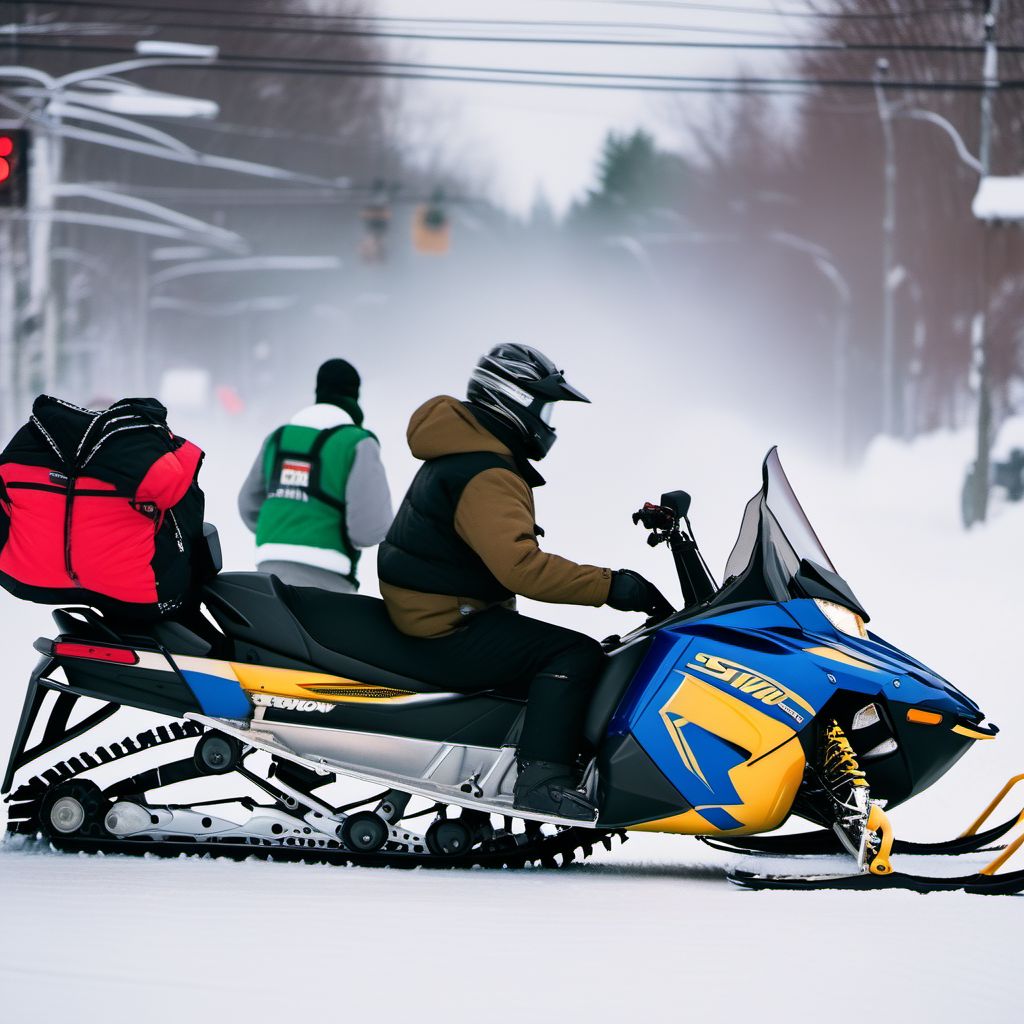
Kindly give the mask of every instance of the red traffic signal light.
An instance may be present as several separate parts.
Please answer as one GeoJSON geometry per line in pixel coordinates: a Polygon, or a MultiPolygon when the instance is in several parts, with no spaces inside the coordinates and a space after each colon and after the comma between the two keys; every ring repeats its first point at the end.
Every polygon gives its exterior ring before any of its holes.
{"type": "Polygon", "coordinates": [[[4,183],[11,177],[12,171],[11,163],[8,158],[12,156],[15,148],[13,139],[8,136],[0,136],[0,184],[4,183]]]}
{"type": "Polygon", "coordinates": [[[27,177],[29,132],[21,129],[14,130],[0,130],[0,206],[11,206],[24,207],[27,202],[27,177]]]}

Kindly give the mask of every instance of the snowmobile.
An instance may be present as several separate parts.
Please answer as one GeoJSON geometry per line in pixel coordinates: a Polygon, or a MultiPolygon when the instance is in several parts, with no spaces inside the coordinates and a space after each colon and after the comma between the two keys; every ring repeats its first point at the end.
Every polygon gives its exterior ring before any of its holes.
{"type": "MultiPolygon", "coordinates": [[[[86,607],[55,609],[56,637],[36,640],[41,659],[32,675],[2,787],[9,806],[8,832],[42,836],[58,850],[251,857],[376,865],[517,866],[568,863],[633,831],[679,833],[741,854],[838,854],[836,872],[792,876],[735,868],[727,876],[740,887],[947,890],[1002,894],[1024,890],[1024,871],[998,872],[1024,837],[1009,844],[981,871],[955,877],[916,876],[892,869],[892,853],[959,854],[994,847],[1024,818],[1024,811],[993,827],[982,827],[1019,775],[959,839],[921,845],[895,840],[887,813],[937,781],[973,744],[996,736],[977,704],[950,683],[866,629],[867,613],[825,553],[772,448],[762,466],[762,488],[749,502],[721,586],[716,583],[695,542],[686,492],[672,491],[634,514],[652,546],[668,545],[679,577],[685,607],[604,642],[609,659],[589,707],[580,788],[600,809],[592,824],[521,812],[512,805],[523,703],[498,692],[444,693],[389,668],[388,650],[399,638],[379,599],[285,586],[273,575],[221,571],[203,587],[196,609],[152,624],[125,623],[86,607]],[[127,708],[162,716],[161,723],[140,734],[68,757],[79,739],[127,708]],[[816,827],[807,833],[768,836],[795,815],[816,827]]],[[[216,533],[206,536],[216,558],[216,533]]]]}

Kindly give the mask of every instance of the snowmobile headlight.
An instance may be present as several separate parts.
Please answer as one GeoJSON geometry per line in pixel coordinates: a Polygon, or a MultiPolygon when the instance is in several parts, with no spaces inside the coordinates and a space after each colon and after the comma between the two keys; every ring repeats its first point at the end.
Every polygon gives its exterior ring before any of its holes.
{"type": "Polygon", "coordinates": [[[867,728],[881,721],[877,704],[871,703],[857,711],[852,720],[852,730],[858,730],[867,728]]]}
{"type": "Polygon", "coordinates": [[[870,760],[891,754],[898,749],[898,745],[895,739],[889,738],[884,740],[861,756],[863,760],[870,760]]]}
{"type": "Polygon", "coordinates": [[[815,603],[819,609],[836,629],[848,635],[861,638],[867,638],[867,632],[864,621],[859,614],[838,603],[822,599],[814,598],[815,603]]]}

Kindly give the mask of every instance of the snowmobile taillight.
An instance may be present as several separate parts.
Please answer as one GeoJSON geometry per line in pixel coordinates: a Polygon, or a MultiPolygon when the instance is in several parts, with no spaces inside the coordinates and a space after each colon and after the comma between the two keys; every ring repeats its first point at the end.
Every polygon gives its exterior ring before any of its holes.
{"type": "Polygon", "coordinates": [[[916,708],[910,708],[907,712],[907,718],[908,722],[925,725],[936,725],[941,724],[943,716],[939,713],[927,711],[916,708]]]}
{"type": "Polygon", "coordinates": [[[53,645],[53,655],[59,657],[67,657],[112,663],[133,665],[138,663],[138,655],[134,650],[118,647],[82,643],[58,642],[53,645]]]}

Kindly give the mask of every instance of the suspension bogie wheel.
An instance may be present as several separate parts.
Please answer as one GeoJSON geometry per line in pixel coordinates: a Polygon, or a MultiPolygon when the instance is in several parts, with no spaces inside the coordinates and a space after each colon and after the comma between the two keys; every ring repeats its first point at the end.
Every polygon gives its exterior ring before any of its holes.
{"type": "Polygon", "coordinates": [[[111,803],[104,798],[98,785],[90,780],[70,780],[53,787],[45,794],[41,802],[39,813],[40,830],[49,838],[56,839],[86,836],[103,836],[107,834],[103,822],[111,803]]]}
{"type": "Polygon", "coordinates": [[[390,825],[376,813],[369,811],[362,811],[346,817],[339,830],[339,836],[346,847],[353,852],[370,853],[378,851],[384,847],[390,835],[390,825]]]}
{"type": "Polygon", "coordinates": [[[472,846],[475,839],[471,830],[461,819],[451,819],[439,818],[432,823],[425,835],[427,846],[431,853],[438,856],[452,857],[467,853],[472,846]]]}
{"type": "Polygon", "coordinates": [[[223,774],[234,770],[241,761],[242,744],[236,739],[218,732],[206,732],[196,744],[194,759],[197,767],[202,774],[223,774]]]}

